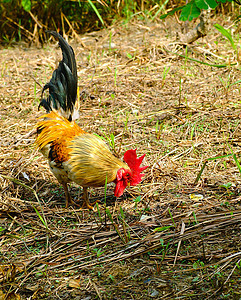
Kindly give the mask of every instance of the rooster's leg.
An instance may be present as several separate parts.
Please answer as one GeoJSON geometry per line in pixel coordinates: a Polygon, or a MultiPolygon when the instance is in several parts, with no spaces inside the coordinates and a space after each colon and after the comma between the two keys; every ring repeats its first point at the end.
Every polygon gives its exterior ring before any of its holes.
{"type": "Polygon", "coordinates": [[[87,208],[91,210],[94,210],[94,207],[93,206],[97,203],[95,202],[99,202],[98,200],[94,202],[91,205],[89,201],[89,200],[87,187],[83,187],[83,203],[82,208],[87,208]]]}
{"type": "Polygon", "coordinates": [[[69,192],[67,183],[63,182],[62,181],[62,185],[64,189],[66,201],[66,208],[68,208],[70,204],[74,205],[75,206],[80,206],[80,205],[74,202],[71,197],[69,192]]]}
{"type": "Polygon", "coordinates": [[[69,204],[72,203],[72,200],[68,190],[68,186],[67,183],[63,182],[62,185],[64,189],[66,201],[66,208],[68,208],[69,204]]]}

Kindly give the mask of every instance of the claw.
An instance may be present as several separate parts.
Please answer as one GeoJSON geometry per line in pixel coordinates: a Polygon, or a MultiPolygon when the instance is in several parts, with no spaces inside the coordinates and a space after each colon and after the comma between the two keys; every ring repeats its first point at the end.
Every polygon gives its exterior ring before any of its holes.
{"type": "Polygon", "coordinates": [[[94,208],[95,204],[101,202],[98,200],[92,203],[89,203],[89,201],[84,201],[82,206],[81,209],[87,209],[91,210],[96,211],[94,208]]]}
{"type": "Polygon", "coordinates": [[[66,201],[66,206],[64,207],[68,208],[71,203],[74,206],[80,207],[80,209],[87,209],[95,211],[94,207],[96,203],[101,202],[98,200],[92,203],[89,202],[87,187],[83,187],[83,202],[82,206],[81,206],[74,201],[72,199],[69,193],[68,188],[66,183],[63,183],[64,191],[65,191],[66,201]]]}
{"type": "Polygon", "coordinates": [[[99,200],[96,201],[91,204],[90,205],[88,194],[87,187],[83,187],[83,201],[84,201],[82,206],[81,209],[87,208],[88,209],[95,211],[94,206],[98,201],[99,203],[99,200]]]}

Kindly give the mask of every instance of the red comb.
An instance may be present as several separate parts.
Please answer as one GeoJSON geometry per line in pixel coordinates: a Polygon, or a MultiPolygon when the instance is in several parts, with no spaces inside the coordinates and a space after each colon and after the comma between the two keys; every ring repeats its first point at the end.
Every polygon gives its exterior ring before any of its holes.
{"type": "Polygon", "coordinates": [[[124,161],[127,163],[131,170],[133,175],[132,176],[131,185],[133,186],[138,184],[141,180],[142,176],[144,176],[145,175],[140,173],[145,170],[149,166],[140,167],[141,164],[145,156],[145,154],[141,156],[138,159],[136,152],[136,148],[135,150],[131,149],[132,150],[127,150],[124,155],[124,161]]]}

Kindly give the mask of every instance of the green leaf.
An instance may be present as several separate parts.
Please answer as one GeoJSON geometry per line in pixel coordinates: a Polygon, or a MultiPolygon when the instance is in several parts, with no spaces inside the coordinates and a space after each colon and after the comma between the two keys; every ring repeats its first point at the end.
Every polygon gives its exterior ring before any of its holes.
{"type": "Polygon", "coordinates": [[[102,220],[100,211],[99,207],[98,202],[96,202],[96,206],[99,218],[100,222],[102,222],[102,220]]]}
{"type": "Polygon", "coordinates": [[[164,240],[162,239],[160,239],[160,242],[163,247],[164,245],[164,240]]]}
{"type": "Polygon", "coordinates": [[[114,280],[114,276],[110,274],[109,277],[113,282],[114,280]]]}
{"type": "Polygon", "coordinates": [[[194,0],[193,0],[187,4],[182,10],[180,17],[180,20],[183,21],[187,21],[187,20],[191,21],[195,18],[199,17],[201,11],[197,6],[194,0]]]}
{"type": "Polygon", "coordinates": [[[205,159],[208,161],[211,161],[224,158],[229,157],[234,155],[232,154],[226,154],[228,155],[223,155],[210,158],[205,159]]]}
{"type": "Polygon", "coordinates": [[[43,224],[46,228],[47,230],[48,228],[47,224],[46,224],[44,219],[43,218],[40,214],[36,207],[33,205],[33,207],[36,213],[43,224]]]}
{"type": "Polygon", "coordinates": [[[193,216],[196,223],[197,225],[198,223],[195,212],[193,210],[193,216]]]}
{"type": "Polygon", "coordinates": [[[204,9],[206,10],[210,8],[212,9],[216,8],[218,4],[217,4],[215,0],[195,0],[195,2],[198,8],[200,9],[204,9]]]}
{"type": "Polygon", "coordinates": [[[31,9],[31,0],[23,0],[21,1],[22,7],[23,7],[25,11],[30,11],[31,9]]]}
{"type": "MultiPolygon", "coordinates": [[[[201,176],[208,161],[212,161],[218,159],[220,159],[228,157],[233,156],[234,160],[235,160],[235,156],[234,158],[235,154],[234,155],[232,151],[232,154],[222,155],[223,156],[218,156],[211,158],[207,158],[202,167],[196,178],[194,182],[194,184],[198,184],[197,183],[199,180],[201,176]]],[[[238,167],[239,169],[238,163],[235,161],[236,163],[236,164],[238,167]]],[[[239,170],[240,172],[241,174],[241,166],[239,170]]],[[[233,150],[230,147],[231,151],[233,150]]]]}
{"type": "Polygon", "coordinates": [[[231,33],[222,26],[219,24],[215,24],[214,27],[224,36],[230,41],[231,45],[232,46],[235,51],[237,47],[238,46],[236,46],[232,37],[231,33]]]}
{"type": "Polygon", "coordinates": [[[207,10],[209,7],[207,3],[205,2],[207,1],[201,0],[195,0],[196,5],[199,9],[203,9],[207,10]]]}
{"type": "Polygon", "coordinates": [[[134,58],[133,57],[130,53],[126,53],[126,56],[130,59],[134,58]]]}
{"type": "Polygon", "coordinates": [[[139,196],[141,195],[137,196],[136,200],[135,198],[134,201],[135,203],[139,203],[141,200],[141,196],[139,196]]]}
{"type": "Polygon", "coordinates": [[[215,0],[218,2],[224,3],[228,2],[232,2],[234,0],[215,0]]]}
{"type": "Polygon", "coordinates": [[[232,183],[227,183],[225,184],[221,184],[220,187],[225,187],[223,188],[230,189],[228,188],[232,187],[232,183]]]}
{"type": "Polygon", "coordinates": [[[217,4],[215,0],[206,0],[206,1],[211,9],[212,9],[216,8],[218,4],[217,4]]]}
{"type": "MultiPolygon", "coordinates": [[[[229,66],[226,64],[221,64],[219,65],[215,64],[211,64],[204,62],[201,61],[190,57],[188,57],[184,55],[170,51],[167,52],[172,53],[179,56],[189,60],[192,61],[202,64],[213,67],[222,68],[229,66]]],[[[232,64],[228,64],[232,66],[237,64],[238,63],[234,63],[232,64]]]]}
{"type": "Polygon", "coordinates": [[[239,171],[241,175],[241,166],[238,160],[236,155],[234,154],[233,153],[233,158],[239,170],[239,171]]]}
{"type": "Polygon", "coordinates": [[[113,133],[111,133],[110,137],[111,139],[113,149],[115,145],[115,137],[113,133]]]}
{"type": "MultiPolygon", "coordinates": [[[[192,282],[194,282],[194,283],[199,281],[200,279],[198,276],[194,278],[193,278],[192,282]]],[[[194,268],[195,270],[195,267],[194,268]]]]}
{"type": "Polygon", "coordinates": [[[159,227],[154,229],[154,232],[158,232],[166,230],[173,227],[174,226],[162,226],[164,227],[159,227]]]}
{"type": "Polygon", "coordinates": [[[87,0],[88,2],[91,6],[95,12],[101,22],[104,27],[105,27],[104,21],[103,20],[100,14],[99,13],[99,12],[94,4],[91,0],[87,0]]]}
{"type": "Polygon", "coordinates": [[[229,85],[231,86],[235,85],[241,82],[241,79],[237,81],[229,85]]]}
{"type": "MultiPolygon", "coordinates": [[[[196,269],[199,267],[199,263],[198,262],[194,262],[193,264],[193,268],[196,269]]],[[[192,279],[196,281],[200,278],[196,277],[197,280],[194,279],[196,278],[192,279]]]]}
{"type": "Polygon", "coordinates": [[[106,212],[109,218],[113,225],[113,219],[111,214],[108,208],[106,208],[106,212]]]}
{"type": "Polygon", "coordinates": [[[206,10],[210,8],[212,9],[216,8],[218,4],[217,2],[225,3],[228,2],[232,2],[232,0],[191,0],[189,3],[183,6],[180,6],[175,8],[169,12],[160,16],[160,19],[164,19],[168,16],[170,16],[174,14],[176,12],[182,10],[180,18],[181,21],[185,21],[189,20],[190,21],[195,18],[199,17],[200,14],[202,9],[204,9],[206,10]]]}
{"type": "Polygon", "coordinates": [[[121,216],[123,220],[125,219],[124,212],[121,206],[120,205],[120,210],[121,216]]]}
{"type": "Polygon", "coordinates": [[[166,14],[161,15],[160,18],[161,19],[165,19],[167,16],[171,16],[175,14],[174,13],[178,11],[183,9],[185,6],[179,6],[181,7],[177,7],[172,10],[166,14]]]}

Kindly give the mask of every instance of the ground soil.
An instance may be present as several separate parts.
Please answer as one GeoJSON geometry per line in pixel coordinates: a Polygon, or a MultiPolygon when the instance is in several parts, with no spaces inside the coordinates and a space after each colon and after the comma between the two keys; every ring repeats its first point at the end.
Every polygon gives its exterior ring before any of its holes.
{"type": "MultiPolygon", "coordinates": [[[[241,199],[240,194],[241,184],[239,164],[240,152],[240,123],[241,101],[239,53],[233,49],[228,41],[212,25],[216,23],[232,28],[235,44],[239,43],[231,17],[211,19],[209,34],[188,46],[181,44],[176,38],[182,27],[172,19],[155,22],[133,20],[129,23],[122,23],[101,31],[89,33],[69,41],[76,54],[79,83],[79,105],[80,117],[77,122],[85,130],[103,136],[116,155],[122,157],[126,149],[137,149],[138,155],[146,154],[144,165],[149,165],[142,183],[135,187],[129,188],[121,198],[115,199],[113,195],[113,185],[108,185],[105,209],[105,188],[89,189],[91,201],[99,200],[98,210],[94,212],[73,207],[65,208],[64,191],[49,170],[48,164],[34,146],[36,122],[44,110],[37,110],[42,88],[49,80],[61,57],[61,53],[54,41],[38,48],[33,45],[29,47],[24,42],[0,48],[0,121],[0,183],[0,299],[193,299],[241,299],[241,199]],[[199,179],[198,174],[206,161],[206,165],[199,179]]],[[[77,185],[71,184],[71,195],[76,202],[81,201],[82,190],[77,185]]]]}

